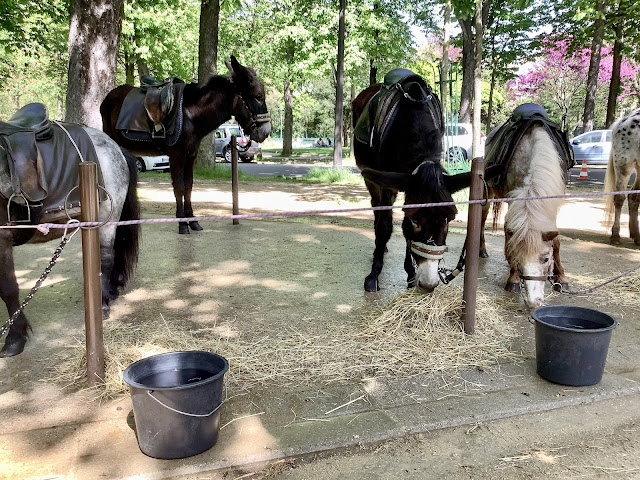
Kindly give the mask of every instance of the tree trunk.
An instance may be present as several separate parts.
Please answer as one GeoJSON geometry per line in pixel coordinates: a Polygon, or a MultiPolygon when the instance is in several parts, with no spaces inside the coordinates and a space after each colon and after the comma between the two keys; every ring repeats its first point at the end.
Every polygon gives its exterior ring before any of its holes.
{"type": "Polygon", "coordinates": [[[483,4],[482,0],[476,0],[475,31],[475,54],[474,61],[475,65],[474,72],[474,95],[473,100],[474,104],[473,111],[473,122],[472,155],[474,159],[483,155],[480,151],[481,115],[481,84],[482,62],[482,40],[484,31],[482,17],[482,12],[483,4]]]}
{"type": "Polygon", "coordinates": [[[344,121],[344,54],[345,32],[345,20],[346,0],[340,0],[339,11],[339,20],[338,43],[336,82],[336,94],[335,117],[334,137],[333,168],[342,169],[342,133],[344,121]]]}
{"type": "Polygon", "coordinates": [[[83,124],[99,129],[103,128],[99,108],[101,103],[109,91],[115,87],[116,79],[117,57],[123,12],[123,0],[102,0],[98,3],[85,0],[70,0],[70,22],[68,48],[69,61],[68,72],[68,86],[66,100],[66,121],[83,124]]]}
{"type": "Polygon", "coordinates": [[[462,29],[463,40],[462,55],[462,59],[463,77],[460,96],[459,121],[465,123],[471,123],[471,114],[473,95],[473,86],[475,65],[474,60],[474,37],[472,32],[472,28],[474,17],[471,16],[465,19],[459,19],[459,23],[462,29]]]}
{"type": "Polygon", "coordinates": [[[451,0],[445,0],[444,13],[443,39],[441,69],[440,72],[440,98],[444,111],[447,112],[447,88],[449,77],[449,62],[448,51],[450,43],[449,26],[451,19],[451,0]]]}
{"type": "Polygon", "coordinates": [[[377,67],[374,66],[374,59],[370,59],[369,80],[369,85],[373,85],[377,83],[377,67]]]}
{"type": "MultiPolygon", "coordinates": [[[[219,0],[201,0],[199,32],[199,52],[198,75],[198,82],[201,83],[211,76],[216,74],[217,70],[217,57],[219,25],[220,4],[219,0]]],[[[195,165],[200,166],[215,166],[215,142],[213,132],[203,138],[196,158],[195,165]]]]}
{"type": "Polygon", "coordinates": [[[143,60],[139,59],[137,59],[136,64],[137,62],[137,67],[139,79],[142,75],[150,75],[150,71],[148,65],[143,60]]]}
{"type": "Polygon", "coordinates": [[[623,45],[626,5],[625,0],[621,0],[618,6],[617,19],[615,33],[615,39],[613,51],[613,58],[612,73],[608,96],[607,111],[605,125],[608,129],[616,120],[616,111],[617,97],[620,92],[620,74],[622,59],[622,43],[623,45]]]}
{"type": "Polygon", "coordinates": [[[133,59],[129,54],[125,53],[124,55],[125,77],[125,83],[130,85],[134,85],[134,81],[135,65],[133,59]]]}
{"type": "Polygon", "coordinates": [[[291,89],[290,78],[288,73],[284,83],[284,102],[285,106],[284,117],[284,132],[282,156],[290,156],[292,153],[293,121],[293,97],[291,89]]]}
{"type": "Polygon", "coordinates": [[[605,22],[604,16],[606,7],[606,0],[597,0],[596,5],[596,13],[597,17],[594,22],[594,35],[591,46],[589,71],[588,72],[585,103],[583,117],[583,132],[588,132],[593,130],[595,106],[597,91],[597,86],[604,32],[605,22]]]}

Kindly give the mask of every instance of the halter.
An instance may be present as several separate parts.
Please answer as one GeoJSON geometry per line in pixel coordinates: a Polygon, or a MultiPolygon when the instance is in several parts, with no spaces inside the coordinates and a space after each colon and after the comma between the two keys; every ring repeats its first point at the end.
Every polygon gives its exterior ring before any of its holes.
{"type": "Polygon", "coordinates": [[[243,129],[252,132],[257,128],[258,124],[263,123],[270,122],[270,116],[269,112],[257,114],[253,112],[244,99],[242,93],[236,88],[237,93],[236,98],[239,98],[241,103],[244,107],[250,114],[249,122],[247,126],[243,126],[243,129]]]}
{"type": "Polygon", "coordinates": [[[435,245],[435,243],[431,238],[426,243],[409,240],[411,252],[420,257],[429,260],[441,260],[444,256],[444,254],[448,251],[448,247],[445,245],[439,246],[435,245]]]}

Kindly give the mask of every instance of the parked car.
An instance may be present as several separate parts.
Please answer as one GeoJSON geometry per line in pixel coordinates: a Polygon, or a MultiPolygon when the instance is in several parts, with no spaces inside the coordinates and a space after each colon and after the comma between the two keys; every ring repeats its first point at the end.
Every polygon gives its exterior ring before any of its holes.
{"type": "Polygon", "coordinates": [[[571,147],[572,147],[577,165],[582,164],[585,159],[589,165],[607,165],[611,151],[611,130],[594,130],[575,137],[570,140],[571,147]]]}
{"type": "MultiPolygon", "coordinates": [[[[467,160],[472,158],[473,131],[471,123],[447,123],[445,126],[445,133],[443,139],[443,146],[450,160],[467,160]]],[[[480,155],[483,155],[485,136],[482,132],[480,137],[481,149],[480,155]]]]}
{"type": "Polygon", "coordinates": [[[235,135],[238,148],[239,159],[244,162],[250,162],[256,155],[261,154],[261,148],[258,143],[250,140],[248,136],[245,136],[240,126],[236,124],[222,124],[214,131],[215,147],[215,153],[217,157],[222,157],[227,163],[231,163],[231,148],[230,144],[232,135],[235,135]]]}
{"type": "Polygon", "coordinates": [[[166,155],[161,155],[159,156],[142,156],[136,157],[137,162],[136,163],[138,172],[143,172],[152,170],[156,170],[169,171],[169,157],[166,155]]]}

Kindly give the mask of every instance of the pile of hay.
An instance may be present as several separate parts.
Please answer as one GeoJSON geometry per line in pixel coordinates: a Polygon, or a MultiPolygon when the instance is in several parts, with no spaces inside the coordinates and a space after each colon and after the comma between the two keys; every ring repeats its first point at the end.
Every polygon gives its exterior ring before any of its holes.
{"type": "MultiPolygon", "coordinates": [[[[637,270],[625,276],[594,291],[604,303],[637,307],[640,289],[640,270],[637,270]]],[[[607,279],[601,279],[598,283],[605,281],[607,279]]]]}
{"type": "MultiPolygon", "coordinates": [[[[323,384],[352,382],[371,377],[400,376],[432,372],[455,372],[471,367],[490,369],[503,363],[517,361],[521,356],[509,348],[516,335],[514,327],[503,317],[514,304],[478,293],[476,312],[476,333],[471,336],[465,335],[460,321],[462,292],[457,286],[447,286],[427,295],[410,291],[399,294],[386,304],[380,304],[373,314],[369,314],[358,323],[330,327],[321,335],[310,336],[293,328],[255,339],[248,339],[250,332],[238,336],[224,335],[221,327],[195,330],[167,325],[163,318],[137,325],[126,322],[108,322],[104,324],[104,336],[106,367],[106,388],[96,390],[99,397],[113,397],[129,391],[122,378],[123,370],[133,362],[157,353],[185,350],[205,350],[220,354],[229,360],[230,369],[225,379],[230,389],[237,391],[248,390],[257,386],[282,387],[300,387],[323,384]]],[[[78,341],[54,367],[52,379],[67,386],[83,388],[86,383],[86,363],[84,343],[78,341]]]]}

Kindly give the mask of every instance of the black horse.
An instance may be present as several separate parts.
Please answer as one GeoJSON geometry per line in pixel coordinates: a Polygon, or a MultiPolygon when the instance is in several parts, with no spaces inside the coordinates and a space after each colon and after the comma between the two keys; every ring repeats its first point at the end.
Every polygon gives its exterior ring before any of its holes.
{"type": "MultiPolygon", "coordinates": [[[[233,115],[246,132],[250,133],[251,139],[260,142],[264,141],[271,132],[270,118],[267,109],[263,84],[258,81],[255,71],[240,64],[235,57],[231,55],[231,62],[225,62],[231,76],[213,76],[201,84],[193,83],[180,85],[176,93],[178,111],[173,115],[176,125],[173,140],[169,132],[154,136],[147,134],[145,138],[137,138],[118,128],[118,120],[126,97],[135,87],[128,85],[121,85],[110,92],[101,104],[100,109],[103,121],[103,130],[119,144],[137,155],[150,155],[167,154],[170,159],[170,169],[174,193],[176,200],[176,218],[194,217],[191,199],[193,180],[193,166],[202,139],[233,115]]],[[[196,220],[189,222],[179,222],[179,233],[188,234],[190,228],[197,231],[203,229],[196,220]]],[[[151,123],[153,115],[148,108],[151,123]]]]}
{"type": "MultiPolygon", "coordinates": [[[[373,85],[362,91],[352,102],[355,132],[354,151],[356,162],[361,171],[370,194],[372,206],[392,206],[399,191],[405,191],[405,205],[452,201],[452,193],[470,186],[470,172],[448,176],[441,164],[442,152],[443,116],[439,99],[423,78],[406,69],[395,69],[386,74],[383,84],[373,85]]],[[[456,217],[456,206],[437,206],[429,208],[405,208],[402,229],[407,242],[404,266],[409,287],[416,286],[427,292],[433,291],[440,281],[438,266],[447,249],[446,242],[448,223],[456,217]]],[[[375,242],[372,269],[364,282],[365,291],[379,291],[378,277],[382,270],[384,253],[392,232],[392,210],[375,210],[374,214],[375,242]]],[[[489,170],[486,176],[493,176],[489,170]]]]}

